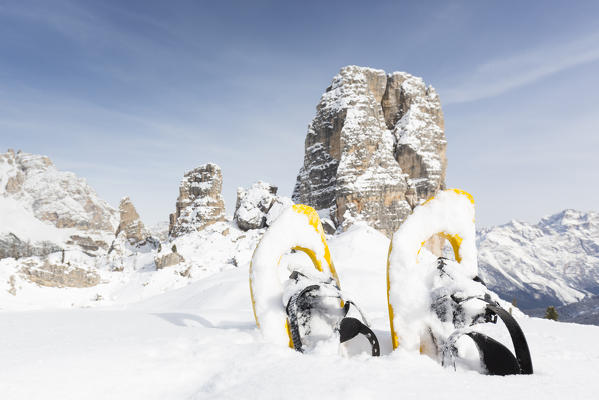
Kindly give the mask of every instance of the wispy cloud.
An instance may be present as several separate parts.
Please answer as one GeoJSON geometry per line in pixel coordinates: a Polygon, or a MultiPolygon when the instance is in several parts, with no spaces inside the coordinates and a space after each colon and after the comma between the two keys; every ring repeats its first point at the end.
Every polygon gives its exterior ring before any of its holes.
{"type": "Polygon", "coordinates": [[[458,84],[441,91],[444,104],[461,103],[479,100],[494,97],[515,89],[535,82],[554,74],[580,65],[599,60],[599,33],[595,33],[567,43],[552,44],[518,53],[510,57],[491,60],[480,65],[462,81],[458,84]]]}

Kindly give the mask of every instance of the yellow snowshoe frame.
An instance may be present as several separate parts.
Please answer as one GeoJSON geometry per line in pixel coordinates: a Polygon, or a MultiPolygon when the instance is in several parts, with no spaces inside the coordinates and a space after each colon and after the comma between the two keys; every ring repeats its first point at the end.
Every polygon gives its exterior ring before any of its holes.
{"type": "MultiPolygon", "coordinates": [[[[318,250],[313,248],[299,245],[292,246],[291,249],[303,252],[309,256],[315,268],[321,272],[326,268],[335,280],[340,289],[340,284],[338,276],[334,266],[321,222],[316,210],[309,206],[301,204],[292,205],[292,210],[299,215],[303,215],[307,218],[306,223],[310,225],[319,236],[324,248],[324,255],[322,259],[317,256],[318,250]]],[[[251,297],[254,316],[257,326],[261,328],[259,317],[259,313],[256,306],[256,300],[254,294],[254,283],[252,278],[253,272],[254,257],[252,257],[249,270],[249,280],[251,297]]],[[[284,328],[289,338],[289,347],[294,348],[288,321],[286,319],[284,328]]],[[[261,246],[269,246],[268,240],[263,237],[254,251],[254,256],[261,246]]],[[[272,272],[275,273],[280,261],[284,254],[280,254],[277,264],[272,266],[272,272]]]]}
{"type": "MultiPolygon", "coordinates": [[[[391,334],[393,350],[399,347],[400,343],[398,338],[397,331],[398,327],[395,326],[394,321],[394,307],[392,303],[390,295],[391,287],[390,272],[393,267],[391,261],[393,246],[401,246],[403,243],[395,243],[395,234],[391,241],[388,254],[387,265],[387,297],[391,334]]],[[[413,256],[417,257],[421,250],[432,237],[437,236],[445,240],[448,240],[452,247],[454,253],[455,259],[458,263],[462,263],[462,257],[460,253],[460,249],[463,243],[463,238],[458,231],[452,231],[448,232],[444,231],[438,231],[430,237],[424,238],[420,238],[421,242],[420,246],[413,256]]],[[[448,189],[447,192],[452,192],[465,197],[474,205],[474,200],[471,194],[460,189],[448,189]]],[[[432,203],[435,199],[434,196],[417,207],[426,207],[432,203]]],[[[421,342],[420,349],[421,353],[426,352],[421,342]]]]}

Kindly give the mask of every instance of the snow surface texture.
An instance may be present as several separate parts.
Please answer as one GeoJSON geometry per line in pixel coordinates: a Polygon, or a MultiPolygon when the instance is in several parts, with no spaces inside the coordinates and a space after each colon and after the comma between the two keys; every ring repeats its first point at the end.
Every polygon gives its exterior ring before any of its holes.
{"type": "Polygon", "coordinates": [[[591,294],[599,294],[599,214],[595,212],[583,212],[572,210],[565,210],[557,214],[544,218],[535,225],[514,221],[507,224],[480,231],[477,240],[481,276],[488,285],[503,298],[509,301],[516,298],[519,308],[527,309],[575,302],[591,294]]]}
{"type": "MultiPolygon", "coordinates": [[[[459,250],[460,263],[458,273],[453,274],[456,278],[460,276],[464,278],[457,281],[458,285],[471,288],[472,292],[465,295],[484,295],[483,286],[471,281],[478,273],[476,255],[474,217],[474,207],[470,195],[452,190],[447,190],[438,193],[434,198],[423,205],[416,207],[413,212],[393,236],[388,268],[389,284],[389,304],[393,311],[393,323],[399,346],[408,350],[417,351],[421,348],[421,339],[426,333],[429,327],[434,327],[433,331],[447,337],[456,329],[449,323],[442,326],[431,311],[431,290],[438,275],[436,257],[422,249],[424,242],[436,234],[441,233],[460,236],[462,240],[459,250]],[[467,285],[465,281],[473,282],[467,285]]],[[[456,268],[451,264],[450,269],[456,268]]]]}
{"type": "MultiPolygon", "coordinates": [[[[299,399],[420,399],[424,398],[473,399],[595,399],[599,388],[596,371],[599,358],[598,327],[561,323],[515,315],[528,338],[536,374],[528,376],[493,377],[457,369],[444,368],[428,357],[402,350],[392,352],[387,311],[385,267],[389,241],[383,234],[359,224],[328,241],[344,289],[366,312],[381,343],[382,357],[375,358],[365,355],[347,358],[336,355],[302,355],[288,348],[265,341],[255,324],[248,287],[249,257],[236,268],[230,268],[176,290],[129,304],[124,297],[116,298],[109,307],[57,310],[55,304],[46,304],[44,309],[18,312],[0,311],[0,392],[3,399],[19,400],[42,399],[299,399]]],[[[499,323],[492,335],[511,347],[506,329],[499,323]]],[[[128,299],[145,297],[144,289],[155,284],[151,282],[147,287],[131,286],[128,299]]],[[[79,298],[77,289],[55,289],[79,298]]],[[[232,250],[216,244],[216,249],[225,253],[232,250]]],[[[312,268],[310,260],[305,259],[305,266],[312,268]]]]}
{"type": "MultiPolygon", "coordinates": [[[[326,281],[330,277],[336,278],[333,267],[330,263],[330,255],[327,260],[328,248],[316,213],[313,209],[303,206],[296,206],[286,209],[266,232],[257,247],[251,262],[250,273],[250,283],[256,320],[266,339],[276,343],[287,345],[289,340],[285,326],[287,317],[285,309],[284,289],[280,277],[279,266],[281,258],[292,249],[297,248],[307,249],[312,252],[317,263],[322,270],[322,280],[326,281]]],[[[285,271],[288,276],[293,271],[285,271]]]]}

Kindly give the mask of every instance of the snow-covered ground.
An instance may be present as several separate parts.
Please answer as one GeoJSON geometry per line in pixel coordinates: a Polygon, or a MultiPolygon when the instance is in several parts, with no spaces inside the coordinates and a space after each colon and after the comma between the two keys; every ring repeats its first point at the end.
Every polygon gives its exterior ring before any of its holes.
{"type": "MultiPolygon", "coordinates": [[[[265,341],[255,325],[250,298],[248,278],[248,260],[243,260],[237,268],[227,268],[175,290],[131,302],[132,294],[97,307],[61,309],[54,303],[36,310],[0,311],[0,399],[331,399],[409,398],[503,399],[507,398],[580,399],[595,399],[599,390],[596,370],[599,365],[599,327],[561,323],[517,315],[529,342],[536,374],[529,376],[496,377],[481,375],[475,372],[446,369],[427,357],[401,350],[392,353],[386,297],[386,259],[389,242],[383,235],[369,228],[358,226],[330,240],[329,245],[343,288],[366,312],[381,343],[382,358],[361,355],[350,358],[334,355],[303,355],[265,341]]],[[[494,336],[509,344],[507,333],[501,325],[492,327],[494,336]]],[[[82,289],[49,289],[75,292],[82,289]]]]}
{"type": "Polygon", "coordinates": [[[65,251],[64,255],[59,251],[46,257],[6,258],[0,260],[0,310],[27,310],[55,308],[92,307],[129,304],[182,287],[216,273],[248,264],[257,243],[264,230],[241,231],[231,222],[219,222],[208,227],[204,230],[190,233],[163,245],[161,250],[124,248],[118,251],[94,257],[77,250],[65,251]],[[51,287],[38,285],[23,273],[23,267],[34,271],[46,269],[48,265],[62,267],[66,272],[78,268],[98,276],[99,280],[98,284],[87,287],[51,287]],[[184,262],[157,271],[154,258],[170,253],[173,245],[177,247],[177,252],[185,258],[184,262]]]}

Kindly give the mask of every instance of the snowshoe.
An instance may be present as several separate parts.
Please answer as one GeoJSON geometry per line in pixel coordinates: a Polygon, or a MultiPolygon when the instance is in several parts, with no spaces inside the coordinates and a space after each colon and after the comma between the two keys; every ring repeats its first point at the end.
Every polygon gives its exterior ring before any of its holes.
{"type": "Polygon", "coordinates": [[[477,276],[470,282],[460,282],[461,277],[458,277],[460,265],[440,256],[437,261],[437,269],[438,275],[436,281],[440,285],[432,291],[431,302],[431,309],[441,323],[450,323],[455,330],[446,338],[443,333],[435,335],[434,330],[430,331],[437,346],[436,352],[441,359],[443,365],[456,367],[456,361],[459,355],[458,341],[465,336],[469,337],[476,346],[483,371],[491,375],[533,374],[531,358],[526,339],[518,323],[510,313],[501,307],[498,301],[492,299],[492,294],[487,290],[483,281],[477,276]],[[496,323],[498,318],[502,320],[509,332],[516,355],[501,343],[487,335],[472,329],[475,325],[485,323],[496,323]]]}
{"type": "Polygon", "coordinates": [[[419,351],[439,361],[444,365],[456,367],[457,363],[492,375],[531,374],[533,370],[529,349],[523,333],[517,322],[499,303],[499,298],[488,290],[478,275],[474,221],[474,201],[468,193],[454,189],[441,192],[435,197],[416,208],[393,236],[389,253],[387,274],[388,300],[393,347],[419,351]],[[503,321],[509,332],[516,352],[515,356],[500,342],[478,331],[487,323],[495,323],[498,318],[503,321]],[[442,251],[441,245],[446,239],[450,242],[455,261],[439,256],[442,251]],[[475,363],[468,363],[468,358],[460,356],[467,353],[473,343],[477,350],[475,363]],[[464,340],[465,336],[472,340],[464,340]]]}
{"type": "Polygon", "coordinates": [[[313,208],[303,205],[295,205],[282,213],[266,232],[255,250],[250,266],[250,290],[254,314],[257,325],[267,340],[283,344],[302,352],[311,351],[324,342],[345,343],[360,335],[368,339],[372,355],[380,355],[377,338],[367,325],[365,318],[352,301],[344,299],[319,217],[313,208]],[[279,276],[278,266],[282,257],[290,249],[303,252],[308,255],[315,267],[312,272],[294,270],[284,286],[279,276]]]}
{"type": "Polygon", "coordinates": [[[342,343],[347,342],[362,334],[369,341],[371,356],[380,356],[380,349],[377,337],[367,324],[364,314],[351,300],[344,299],[340,290],[333,279],[321,281],[295,270],[290,276],[286,289],[284,299],[288,298],[286,309],[290,334],[294,349],[300,352],[316,347],[320,341],[327,340],[342,343]]]}

